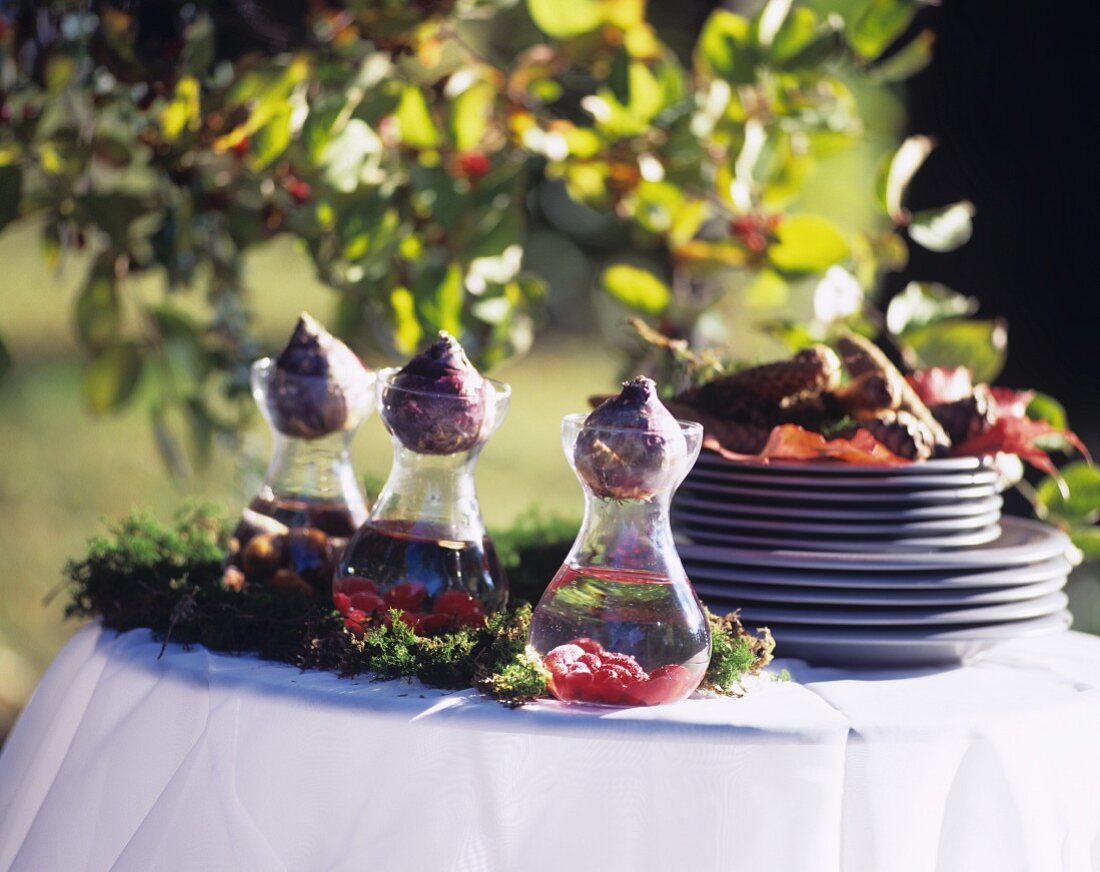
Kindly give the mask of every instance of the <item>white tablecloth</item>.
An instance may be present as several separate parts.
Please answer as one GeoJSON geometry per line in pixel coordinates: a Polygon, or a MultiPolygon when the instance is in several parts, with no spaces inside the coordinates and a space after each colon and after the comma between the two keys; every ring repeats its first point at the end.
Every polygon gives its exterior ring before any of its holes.
{"type": "Polygon", "coordinates": [[[157,661],[159,646],[144,630],[118,635],[91,625],[77,634],[47,672],[0,756],[0,869],[21,870],[502,870],[508,872],[579,870],[869,870],[873,872],[1100,870],[1100,639],[1075,633],[999,647],[978,663],[953,670],[856,674],[789,663],[795,682],[753,681],[744,699],[696,699],[656,709],[578,711],[551,702],[511,711],[472,692],[444,693],[401,682],[351,681],[265,662],[173,646],[157,661]]]}

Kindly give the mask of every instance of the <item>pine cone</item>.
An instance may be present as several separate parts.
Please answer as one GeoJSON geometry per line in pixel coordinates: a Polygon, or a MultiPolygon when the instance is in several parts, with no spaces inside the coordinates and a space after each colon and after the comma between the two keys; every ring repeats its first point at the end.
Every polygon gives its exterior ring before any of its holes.
{"type": "Polygon", "coordinates": [[[720,377],[706,384],[683,393],[676,398],[681,403],[700,407],[723,419],[731,419],[764,426],[775,418],[780,410],[832,388],[839,378],[840,363],[836,354],[827,346],[817,345],[798,352],[792,359],[750,368],[720,377]]]}
{"type": "Polygon", "coordinates": [[[977,385],[970,396],[956,401],[937,404],[931,407],[932,414],[948,433],[953,445],[961,444],[985,431],[995,421],[995,407],[991,393],[986,385],[977,385]]]}
{"type": "Polygon", "coordinates": [[[933,456],[937,448],[937,442],[932,432],[920,419],[908,412],[888,410],[858,421],[858,429],[865,429],[897,456],[912,460],[926,460],[933,456]]]}

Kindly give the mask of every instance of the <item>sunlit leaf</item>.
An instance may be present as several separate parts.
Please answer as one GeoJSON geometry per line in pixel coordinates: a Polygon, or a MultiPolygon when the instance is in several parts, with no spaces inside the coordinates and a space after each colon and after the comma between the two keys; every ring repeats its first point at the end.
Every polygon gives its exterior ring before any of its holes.
{"type": "Polygon", "coordinates": [[[922,366],[952,367],[963,366],[969,369],[975,383],[992,382],[1004,367],[1007,350],[1007,331],[1003,321],[997,320],[944,319],[907,330],[903,342],[916,356],[922,366]]]}
{"type": "Polygon", "coordinates": [[[1073,527],[1067,530],[1072,542],[1082,552],[1084,560],[1091,561],[1100,560],[1100,527],[1073,527]]]}
{"type": "Polygon", "coordinates": [[[480,144],[487,128],[494,103],[496,92],[490,84],[482,82],[473,84],[454,99],[451,108],[451,128],[456,147],[461,151],[473,149],[480,144]]]}
{"type": "Polygon", "coordinates": [[[351,119],[341,132],[331,138],[322,151],[320,160],[323,167],[323,177],[333,188],[344,193],[352,193],[370,172],[378,167],[383,147],[381,140],[365,122],[359,119],[351,119]]]}
{"type": "Polygon", "coordinates": [[[604,21],[604,12],[601,3],[596,0],[569,0],[565,3],[560,0],[527,0],[527,9],[536,25],[549,36],[559,39],[566,39],[586,33],[598,27],[604,21]]]}
{"type": "Polygon", "coordinates": [[[788,284],[779,274],[772,270],[764,269],[757,273],[744,291],[744,305],[751,310],[776,308],[784,305],[789,301],[790,291],[788,284]]]}
{"type": "Polygon", "coordinates": [[[877,58],[905,31],[920,6],[912,0],[864,0],[846,17],[846,35],[854,50],[867,59],[877,58]]]}
{"type": "Polygon", "coordinates": [[[420,343],[423,332],[416,314],[415,300],[411,292],[405,287],[397,287],[391,291],[389,300],[393,325],[393,335],[396,349],[400,354],[407,355],[415,353],[420,343]]]}
{"type": "Polygon", "coordinates": [[[773,265],[783,272],[822,272],[832,265],[844,260],[850,253],[849,245],[838,228],[827,219],[817,215],[804,214],[792,216],[780,223],[776,231],[777,241],[767,248],[767,255],[773,265]]]}
{"type": "Polygon", "coordinates": [[[133,342],[121,342],[107,348],[93,358],[87,365],[84,372],[84,392],[88,406],[94,413],[101,413],[119,408],[131,397],[140,379],[143,361],[141,350],[133,342]]]}
{"type": "Polygon", "coordinates": [[[1034,392],[1026,410],[1027,416],[1032,419],[1045,421],[1055,428],[1061,430],[1068,426],[1068,420],[1066,412],[1061,403],[1054,398],[1044,393],[1034,392]]]}
{"type": "MultiPolygon", "coordinates": [[[[788,17],[791,10],[792,0],[767,0],[758,14],[755,21],[754,33],[757,44],[764,48],[770,47],[783,26],[790,21],[788,17]]],[[[800,9],[813,15],[812,11],[800,7],[800,9]]]]}
{"type": "Polygon", "coordinates": [[[876,182],[876,191],[880,204],[886,213],[897,223],[903,223],[907,216],[903,203],[904,194],[911,180],[936,145],[930,137],[919,135],[908,137],[896,151],[883,162],[878,171],[876,182]]]}
{"type": "Polygon", "coordinates": [[[253,134],[249,158],[249,166],[255,170],[261,170],[268,166],[283,155],[290,144],[292,136],[291,127],[291,106],[287,104],[283,111],[275,113],[266,124],[253,134]]]}
{"type": "Polygon", "coordinates": [[[662,313],[668,306],[671,300],[671,291],[666,283],[647,270],[625,264],[616,264],[605,269],[601,277],[601,285],[611,296],[627,307],[646,314],[655,315],[662,313]]]}
{"type": "Polygon", "coordinates": [[[972,221],[975,211],[973,204],[967,201],[962,201],[952,205],[918,212],[913,215],[908,227],[909,236],[922,247],[937,252],[947,252],[958,248],[971,239],[973,231],[972,221]]]}
{"type": "Polygon", "coordinates": [[[1040,482],[1036,490],[1039,503],[1048,514],[1074,524],[1091,524],[1100,518],[1100,469],[1083,461],[1075,461],[1061,468],[1059,472],[1067,492],[1064,496],[1059,483],[1054,477],[1048,477],[1040,482]]]}
{"type": "Polygon", "coordinates": [[[898,82],[906,80],[926,68],[932,60],[932,51],[935,40],[934,31],[924,30],[892,55],[874,66],[870,72],[870,76],[873,80],[881,82],[898,82]]]}
{"type": "Polygon", "coordinates": [[[177,140],[184,131],[197,132],[201,125],[200,87],[198,80],[191,76],[183,76],[177,83],[172,97],[160,112],[160,126],[165,139],[170,142],[177,140]]]}
{"type": "Polygon", "coordinates": [[[752,82],[755,77],[755,59],[750,43],[750,22],[745,18],[722,8],[711,13],[705,23],[695,48],[696,65],[705,73],[735,84],[752,82]]]}
{"type": "Polygon", "coordinates": [[[409,83],[404,89],[395,115],[400,127],[402,141],[410,147],[420,149],[429,149],[437,147],[439,143],[439,134],[431,115],[427,102],[420,88],[409,83]]]}
{"type": "Polygon", "coordinates": [[[946,318],[966,316],[975,313],[978,308],[978,301],[974,298],[963,295],[941,284],[929,282],[911,282],[891,300],[886,311],[886,324],[891,333],[899,335],[912,328],[946,318]]]}

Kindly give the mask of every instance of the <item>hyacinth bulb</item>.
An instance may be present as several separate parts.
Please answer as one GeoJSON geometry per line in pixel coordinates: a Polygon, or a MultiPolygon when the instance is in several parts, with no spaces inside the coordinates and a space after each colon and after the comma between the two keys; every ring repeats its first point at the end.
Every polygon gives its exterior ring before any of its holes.
{"type": "Polygon", "coordinates": [[[436,342],[411,360],[392,377],[382,396],[383,414],[389,427],[407,449],[421,454],[448,455],[470,450],[478,444],[491,424],[493,387],[473,366],[461,345],[445,331],[441,331],[436,342]]]}
{"type": "Polygon", "coordinates": [[[655,383],[649,378],[641,376],[624,383],[620,394],[605,401],[587,417],[574,446],[574,461],[578,474],[597,497],[614,500],[649,499],[666,488],[670,471],[687,451],[686,441],[679,423],[658,399],[655,383]]]}
{"type": "Polygon", "coordinates": [[[276,359],[269,378],[269,408],[273,426],[288,436],[310,440],[346,429],[356,423],[352,418],[360,396],[370,389],[369,373],[355,354],[307,313],[302,313],[287,345],[276,359]]]}

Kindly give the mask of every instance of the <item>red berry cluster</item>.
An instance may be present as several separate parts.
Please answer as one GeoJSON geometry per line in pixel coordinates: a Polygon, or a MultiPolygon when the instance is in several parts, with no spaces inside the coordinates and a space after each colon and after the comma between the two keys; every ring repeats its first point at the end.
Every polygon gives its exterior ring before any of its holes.
{"type": "Polygon", "coordinates": [[[581,638],[554,648],[543,658],[543,664],[550,673],[549,689],[558,700],[618,705],[655,705],[679,701],[694,691],[697,682],[686,668],[678,664],[666,664],[647,674],[634,658],[626,654],[606,651],[596,640],[581,638]]]}
{"type": "Polygon", "coordinates": [[[751,251],[758,254],[764,251],[782,220],[782,216],[777,214],[767,215],[752,215],[737,216],[730,221],[729,228],[731,234],[735,236],[751,251]]]}
{"type": "Polygon", "coordinates": [[[467,627],[478,627],[484,624],[485,614],[479,601],[467,592],[459,590],[445,590],[435,597],[429,610],[425,608],[427,588],[420,582],[400,582],[379,595],[377,584],[368,579],[353,577],[341,580],[342,591],[333,594],[335,607],[344,615],[346,627],[353,632],[362,633],[371,623],[391,625],[392,621],[390,610],[395,609],[401,612],[398,618],[417,634],[425,636],[467,627]]]}
{"type": "Polygon", "coordinates": [[[465,179],[474,184],[491,171],[492,165],[490,158],[480,150],[470,150],[458,154],[455,159],[453,173],[455,177],[465,179]]]}

